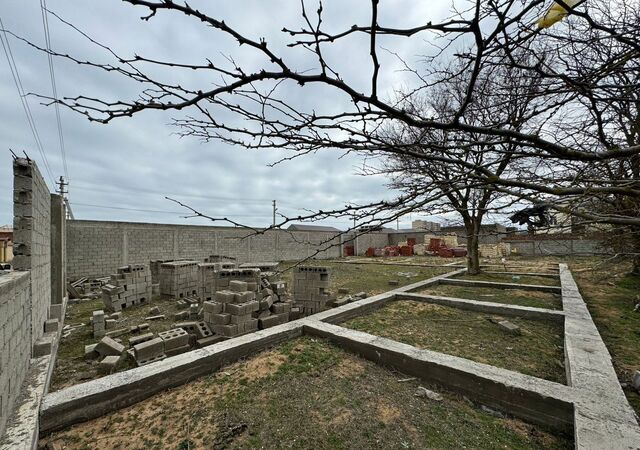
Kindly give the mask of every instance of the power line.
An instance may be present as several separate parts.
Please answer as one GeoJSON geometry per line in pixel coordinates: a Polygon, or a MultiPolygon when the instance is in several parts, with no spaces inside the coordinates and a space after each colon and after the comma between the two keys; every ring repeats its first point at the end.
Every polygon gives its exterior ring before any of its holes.
{"type": "MultiPolygon", "coordinates": [[[[58,96],[53,63],[53,58],[51,54],[51,43],[46,4],[46,0],[40,0],[40,2],[45,40],[47,50],[47,54],[53,98],[57,100],[58,96]]],[[[69,179],[66,156],[66,151],[62,127],[60,113],[59,105],[56,101],[54,104],[59,139],[60,151],[61,153],[65,178],[68,184],[69,179]]]]}
{"type": "MultiPolygon", "coordinates": [[[[189,214],[189,211],[178,211],[156,210],[143,209],[124,207],[109,206],[105,205],[88,204],[84,203],[73,202],[70,204],[77,206],[84,206],[98,208],[119,210],[141,212],[156,213],[171,214],[182,215],[189,214]]],[[[223,216],[233,217],[252,218],[266,218],[270,216],[266,215],[253,215],[231,214],[223,214],[223,216]]]]}
{"type": "Polygon", "coordinates": [[[11,73],[13,79],[24,111],[31,131],[33,135],[37,148],[43,160],[46,171],[53,186],[56,184],[49,165],[31,110],[27,100],[17,66],[11,49],[10,44],[2,19],[0,17],[0,29],[2,30],[2,34],[0,34],[0,42],[2,45],[11,73]],[[2,37],[4,34],[4,40],[2,37]]]}

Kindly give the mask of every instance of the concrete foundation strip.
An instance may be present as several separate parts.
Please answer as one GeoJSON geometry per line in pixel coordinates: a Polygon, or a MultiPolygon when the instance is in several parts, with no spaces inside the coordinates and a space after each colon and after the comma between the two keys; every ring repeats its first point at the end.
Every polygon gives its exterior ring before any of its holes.
{"type": "Polygon", "coordinates": [[[440,280],[440,284],[469,287],[489,288],[508,289],[514,289],[532,291],[536,291],[557,293],[561,292],[561,286],[533,285],[514,283],[503,283],[484,281],[479,281],[462,279],[447,278],[440,280]]]}
{"type": "Polygon", "coordinates": [[[573,433],[573,419],[572,390],[560,384],[462,358],[418,348],[388,339],[330,324],[309,320],[304,326],[306,334],[329,339],[341,347],[381,365],[395,368],[401,372],[444,387],[449,390],[462,394],[479,403],[507,412],[530,422],[548,427],[569,434],[573,433]]]}
{"type": "Polygon", "coordinates": [[[463,299],[439,296],[408,293],[395,294],[395,300],[410,300],[441,305],[467,310],[476,311],[484,313],[526,318],[535,319],[544,319],[563,322],[564,318],[564,312],[560,310],[554,310],[548,309],[505,304],[501,303],[463,299]]]}
{"type": "MultiPolygon", "coordinates": [[[[619,384],[608,353],[566,265],[560,265],[561,287],[526,285],[537,290],[548,289],[553,292],[562,292],[563,311],[550,310],[409,293],[433,284],[464,281],[447,278],[464,273],[464,269],[439,276],[275,327],[219,343],[140,368],[81,384],[47,395],[42,403],[40,429],[43,434],[94,418],[136,403],[166,389],[180,385],[217,370],[224,365],[305,333],[329,339],[344,348],[383,365],[392,366],[406,373],[440,385],[480,402],[537,424],[542,424],[557,430],[574,434],[576,448],[640,448],[640,428],[619,384]],[[377,309],[391,301],[404,298],[445,303],[450,306],[531,317],[539,315],[552,320],[565,320],[565,365],[567,369],[568,386],[453,356],[416,348],[409,345],[334,325],[341,322],[377,309]]],[[[520,288],[524,285],[502,283],[489,283],[491,287],[520,288]]],[[[485,283],[472,282],[477,286],[485,283]]]]}

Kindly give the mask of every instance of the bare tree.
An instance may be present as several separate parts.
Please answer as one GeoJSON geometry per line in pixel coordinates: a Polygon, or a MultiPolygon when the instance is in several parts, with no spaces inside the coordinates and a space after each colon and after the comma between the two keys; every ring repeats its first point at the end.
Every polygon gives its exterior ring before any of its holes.
{"type": "MultiPolygon", "coordinates": [[[[253,66],[241,65],[233,55],[188,63],[158,60],[140,55],[124,57],[103,46],[114,58],[112,65],[85,61],[63,53],[51,52],[82,65],[99,68],[140,83],[139,98],[110,100],[84,94],[55,100],[94,121],[105,123],[149,110],[186,111],[190,114],[174,120],[183,135],[221,141],[248,148],[292,150],[293,158],[326,149],[412,159],[417,163],[464,167],[466,182],[534,202],[544,201],[559,210],[590,220],[622,226],[640,226],[637,208],[594,210],[556,201],[560,198],[573,199],[596,196],[606,201],[613,198],[636,205],[640,196],[637,178],[619,180],[615,167],[636,166],[640,148],[637,141],[618,139],[620,132],[605,118],[632,107],[636,101],[612,82],[612,76],[622,71],[632,84],[636,78],[640,57],[638,5],[629,0],[590,0],[572,8],[565,5],[570,14],[562,24],[541,31],[534,24],[550,4],[542,0],[458,0],[452,4],[452,16],[439,22],[426,17],[420,26],[390,27],[380,22],[379,0],[371,0],[369,21],[329,33],[321,2],[312,15],[306,1],[302,1],[300,29],[281,28],[291,49],[315,55],[316,67],[300,69],[284,54],[270,46],[267,38],[251,36],[213,14],[173,0],[122,0],[144,11],[143,20],[152,20],[157,14],[178,14],[192,19],[195,27],[203,25],[219,35],[229,37],[253,53],[253,66]],[[380,95],[398,86],[381,86],[380,39],[388,43],[406,39],[429,40],[440,48],[425,56],[426,72],[406,64],[405,70],[414,75],[414,83],[403,91],[409,98],[419,93],[431,97],[449,83],[460,83],[464,93],[449,115],[435,116],[407,107],[404,100],[380,95]],[[540,80],[533,104],[520,119],[528,126],[518,128],[504,120],[467,120],[478,98],[484,94],[482,80],[502,66],[515,77],[540,80]],[[340,48],[343,42],[358,34],[367,36],[371,78],[367,87],[346,81],[324,56],[328,48],[340,48]],[[413,146],[388,145],[378,131],[390,121],[427,134],[451,133],[465,141],[442,145],[439,152],[423,152],[413,146]],[[338,103],[348,100],[343,111],[321,111],[293,102],[282,88],[294,84],[312,92],[319,86],[338,103]],[[501,171],[483,163],[482,154],[497,144],[509,146],[510,170],[501,171]],[[179,82],[182,70],[207,73],[217,85],[185,86],[179,82]],[[462,145],[475,155],[462,162],[455,153],[462,145]],[[603,49],[595,58],[581,56],[595,43],[603,49]]],[[[317,219],[356,212],[364,220],[387,221],[434,200],[418,193],[406,192],[401,198],[387,202],[341,208],[308,215],[317,219]]]]}

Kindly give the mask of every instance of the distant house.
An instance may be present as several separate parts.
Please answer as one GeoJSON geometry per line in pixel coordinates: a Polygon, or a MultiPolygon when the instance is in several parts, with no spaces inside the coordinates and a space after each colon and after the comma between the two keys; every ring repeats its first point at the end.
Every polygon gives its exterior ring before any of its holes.
{"type": "Polygon", "coordinates": [[[324,226],[319,225],[297,224],[293,224],[286,228],[290,231],[295,231],[318,232],[325,232],[338,233],[342,231],[334,227],[324,226]]]}
{"type": "Polygon", "coordinates": [[[2,226],[0,229],[0,262],[6,263],[12,261],[13,257],[13,228],[9,226],[2,226]]]}

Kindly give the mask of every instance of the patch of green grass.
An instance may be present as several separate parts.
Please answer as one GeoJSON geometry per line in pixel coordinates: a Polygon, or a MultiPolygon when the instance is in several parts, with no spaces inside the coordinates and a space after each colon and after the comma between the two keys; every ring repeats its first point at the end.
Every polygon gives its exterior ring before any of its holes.
{"type": "MultiPolygon", "coordinates": [[[[347,264],[331,261],[320,260],[307,263],[304,265],[315,265],[326,266],[331,269],[331,290],[337,292],[338,288],[347,288],[351,294],[362,292],[374,295],[414,283],[456,270],[450,267],[430,267],[366,264],[347,264]],[[398,286],[389,285],[389,280],[398,280],[398,286]]],[[[284,271],[282,277],[291,287],[292,270],[284,271]]],[[[280,271],[292,266],[293,262],[284,262],[280,264],[280,271]]],[[[448,260],[432,261],[430,264],[451,262],[448,260]]]]}
{"type": "Polygon", "coordinates": [[[564,359],[562,332],[562,324],[510,317],[505,319],[521,327],[521,334],[512,334],[487,319],[499,317],[487,314],[413,301],[396,301],[368,315],[356,318],[344,324],[350,328],[395,340],[415,346],[461,357],[561,383],[566,383],[565,372],[562,363],[564,359]]]}
{"type": "Polygon", "coordinates": [[[562,309],[562,303],[560,294],[536,291],[530,291],[515,289],[502,289],[498,288],[445,285],[438,284],[420,291],[421,294],[435,295],[474,300],[509,304],[550,309],[562,309]]]}
{"type": "Polygon", "coordinates": [[[470,280],[495,282],[500,283],[511,283],[535,285],[554,286],[560,286],[559,278],[555,277],[556,278],[537,276],[524,276],[514,275],[506,273],[502,274],[486,273],[481,273],[477,275],[464,274],[455,278],[470,280]]]}
{"type": "Polygon", "coordinates": [[[240,363],[233,364],[211,377],[224,377],[232,381],[224,384],[206,383],[202,379],[160,394],[133,407],[111,413],[128,417],[127,425],[119,424],[118,433],[103,424],[109,419],[102,418],[76,426],[40,441],[55,440],[73,449],[87,444],[88,440],[73,440],[85,428],[96,429],[91,442],[102,442],[114,449],[132,439],[144,443],[151,420],[156,428],[171,427],[163,441],[164,448],[184,448],[185,434],[180,434],[181,418],[192,417],[195,411],[203,412],[188,438],[195,448],[290,448],[294,449],[403,448],[570,449],[573,443],[568,438],[554,435],[515,419],[493,417],[482,411],[478,406],[459,396],[440,391],[444,398],[439,402],[414,396],[420,381],[397,382],[406,376],[396,373],[344,351],[324,340],[302,337],[240,363]],[[279,360],[281,365],[256,377],[255,367],[265,368],[269,360],[279,360]],[[167,415],[164,419],[153,413],[158,409],[157,400],[167,415]],[[132,420],[132,410],[136,410],[148,420],[132,420]],[[242,378],[249,381],[243,384],[237,382],[242,378]]]}

